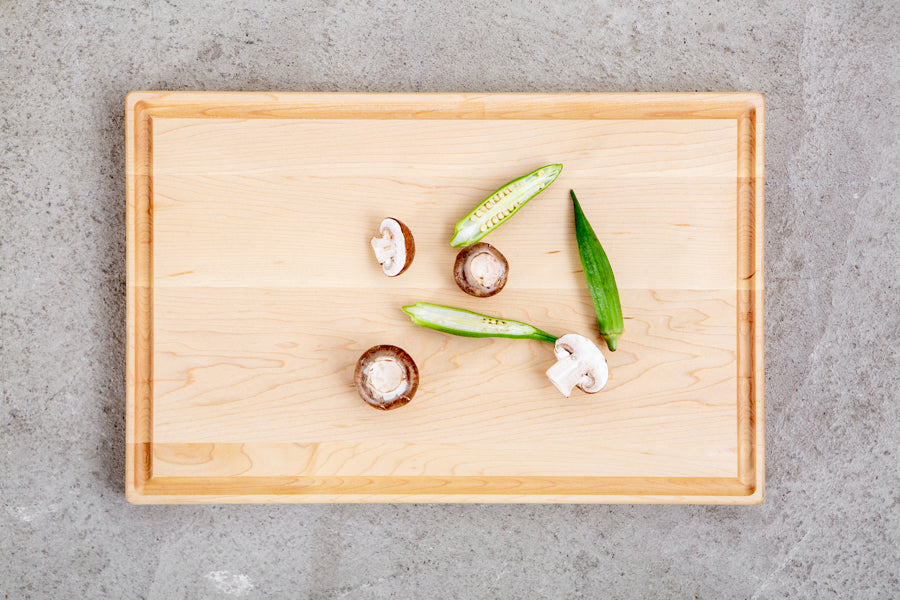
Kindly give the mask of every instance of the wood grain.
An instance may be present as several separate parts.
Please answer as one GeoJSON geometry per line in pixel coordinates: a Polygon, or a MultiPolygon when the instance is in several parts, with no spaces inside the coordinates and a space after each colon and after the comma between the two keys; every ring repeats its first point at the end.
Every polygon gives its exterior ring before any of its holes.
{"type": "Polygon", "coordinates": [[[385,95],[134,93],[128,101],[128,332],[128,497],[132,502],[485,501],[699,502],[750,503],[762,501],[762,103],[757,95],[385,95]],[[618,352],[608,355],[613,379],[602,393],[561,398],[542,373],[553,363],[552,346],[538,342],[457,338],[414,327],[398,307],[417,300],[447,303],[529,322],[554,333],[586,332],[596,337],[596,324],[571,232],[570,188],[575,188],[616,270],[627,324],[618,352]],[[447,243],[457,218],[506,180],[552,161],[566,165],[558,181],[489,239],[511,260],[510,280],[504,292],[490,299],[473,299],[458,291],[449,273],[455,253],[447,243]],[[352,386],[352,366],[366,347],[380,343],[400,344],[417,360],[423,378],[415,401],[398,411],[377,414],[359,400],[352,386]],[[367,242],[385,215],[406,221],[416,237],[417,257],[410,271],[392,281],[381,275],[367,242]]]}

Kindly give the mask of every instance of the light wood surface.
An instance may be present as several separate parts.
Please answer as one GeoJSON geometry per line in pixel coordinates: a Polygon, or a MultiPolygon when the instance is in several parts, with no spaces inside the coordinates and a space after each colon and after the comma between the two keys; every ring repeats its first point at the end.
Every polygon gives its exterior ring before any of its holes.
{"type": "Polygon", "coordinates": [[[137,92],[128,98],[128,498],[133,502],[667,502],[756,503],[763,499],[762,294],[762,98],[756,94],[462,95],[179,93],[137,92]],[[608,353],[611,381],[599,394],[561,397],[543,373],[554,361],[551,345],[531,341],[458,338],[413,326],[399,307],[421,299],[525,321],[557,335],[575,331],[600,341],[574,240],[569,189],[575,189],[610,258],[620,287],[626,329],[616,353],[608,353]],[[455,252],[448,244],[455,222],[488,193],[510,179],[553,161],[565,164],[558,181],[488,238],[511,262],[505,291],[487,300],[465,296],[451,280],[455,252]],[[351,381],[356,359],[370,345],[399,344],[417,360],[422,380],[414,402],[393,412],[376,412],[359,399],[351,381]],[[391,280],[381,273],[368,242],[384,216],[398,217],[412,229],[418,249],[408,272],[391,280]]]}

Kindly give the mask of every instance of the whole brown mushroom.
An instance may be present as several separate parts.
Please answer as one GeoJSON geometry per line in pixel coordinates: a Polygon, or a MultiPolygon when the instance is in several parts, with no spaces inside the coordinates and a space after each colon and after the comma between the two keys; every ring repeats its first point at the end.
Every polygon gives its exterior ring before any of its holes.
{"type": "Polygon", "coordinates": [[[457,255],[454,267],[454,278],[461,290],[473,296],[480,297],[487,297],[492,296],[500,292],[506,284],[509,267],[508,262],[501,252],[491,245],[484,242],[480,242],[462,249],[457,255]]]}
{"type": "Polygon", "coordinates": [[[391,345],[377,345],[367,350],[359,359],[354,374],[356,388],[363,400],[375,408],[382,410],[389,410],[401,407],[410,402],[417,390],[419,378],[417,366],[410,355],[401,348],[391,345]]]}

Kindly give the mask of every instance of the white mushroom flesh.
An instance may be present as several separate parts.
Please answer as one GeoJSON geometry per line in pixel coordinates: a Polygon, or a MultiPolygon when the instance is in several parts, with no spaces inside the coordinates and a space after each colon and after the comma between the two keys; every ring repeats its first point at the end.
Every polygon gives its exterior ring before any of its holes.
{"type": "Polygon", "coordinates": [[[385,274],[389,276],[397,276],[406,264],[406,246],[402,231],[398,222],[392,218],[383,219],[380,227],[381,237],[372,238],[371,242],[375,255],[385,274]]]}
{"type": "Polygon", "coordinates": [[[365,370],[366,383],[375,399],[384,402],[390,402],[404,395],[408,389],[408,381],[405,367],[397,360],[390,357],[375,359],[365,370]]]}
{"type": "Polygon", "coordinates": [[[371,243],[375,252],[376,258],[380,264],[390,263],[396,254],[395,247],[389,232],[385,232],[385,236],[380,238],[372,238],[371,243]]]}
{"type": "Polygon", "coordinates": [[[557,339],[554,351],[558,361],[547,370],[546,374],[553,384],[564,396],[569,397],[572,391],[576,386],[588,393],[595,393],[604,387],[608,380],[608,367],[602,353],[596,345],[585,337],[575,334],[568,334],[557,339]]]}
{"type": "Polygon", "coordinates": [[[492,254],[488,252],[481,252],[472,257],[469,264],[469,271],[473,279],[481,286],[485,288],[492,288],[500,281],[504,274],[504,268],[501,262],[492,254]]]}

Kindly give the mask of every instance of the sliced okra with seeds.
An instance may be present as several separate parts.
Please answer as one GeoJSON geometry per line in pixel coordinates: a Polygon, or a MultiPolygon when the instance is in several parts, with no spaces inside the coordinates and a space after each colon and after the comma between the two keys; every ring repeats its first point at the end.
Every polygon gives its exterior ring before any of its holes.
{"type": "Polygon", "coordinates": [[[457,223],[454,235],[450,243],[452,247],[466,246],[477,242],[504,223],[530,200],[549,186],[558,176],[562,169],[562,164],[550,164],[509,182],[491,194],[462,219],[457,223]]]}

